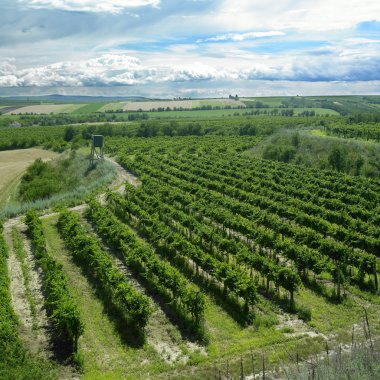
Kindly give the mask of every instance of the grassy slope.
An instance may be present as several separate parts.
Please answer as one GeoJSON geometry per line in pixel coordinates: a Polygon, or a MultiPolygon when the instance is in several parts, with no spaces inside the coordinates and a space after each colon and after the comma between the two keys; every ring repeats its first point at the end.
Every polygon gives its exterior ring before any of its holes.
{"type": "Polygon", "coordinates": [[[268,155],[268,151],[276,148],[281,149],[293,149],[295,154],[290,158],[289,163],[298,165],[302,165],[319,169],[324,169],[333,170],[328,160],[331,153],[336,146],[341,147],[344,154],[344,167],[343,172],[350,175],[361,175],[376,178],[379,174],[378,158],[380,157],[380,146],[377,142],[360,139],[350,139],[334,136],[327,136],[325,130],[321,129],[315,129],[303,130],[298,133],[299,139],[299,144],[295,147],[292,142],[292,137],[295,136],[294,132],[286,130],[279,132],[264,140],[252,149],[248,150],[245,154],[249,156],[278,160],[282,160],[281,156],[268,155]],[[355,163],[360,157],[364,162],[357,173],[355,163]]]}
{"type": "MultiPolygon", "coordinates": [[[[116,175],[116,170],[113,164],[107,161],[100,162],[95,170],[88,171],[88,157],[83,153],[78,153],[73,163],[69,168],[71,177],[78,177],[79,181],[76,187],[68,189],[64,192],[54,194],[48,198],[44,199],[40,199],[32,202],[22,202],[17,197],[17,186],[19,182],[15,180],[8,185],[7,190],[7,198],[10,197],[10,201],[6,204],[0,205],[0,217],[10,217],[25,212],[31,208],[35,208],[40,210],[58,205],[67,205],[80,204],[88,194],[101,188],[112,181],[116,175]]],[[[44,152],[57,155],[49,151],[42,151],[44,152]]],[[[13,151],[7,151],[3,153],[10,153],[13,151]]],[[[65,175],[64,170],[60,175],[65,175]]],[[[80,152],[88,151],[84,149],[80,152]]],[[[0,201],[4,197],[0,197],[0,201]]],[[[51,180],[57,180],[55,178],[51,180]]]]}

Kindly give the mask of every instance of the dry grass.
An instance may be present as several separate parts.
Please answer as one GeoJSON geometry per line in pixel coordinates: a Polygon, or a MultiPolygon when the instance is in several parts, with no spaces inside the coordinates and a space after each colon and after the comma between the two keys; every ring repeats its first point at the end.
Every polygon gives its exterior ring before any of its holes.
{"type": "Polygon", "coordinates": [[[57,156],[57,153],[40,149],[32,148],[30,149],[6,151],[0,152],[0,206],[5,204],[18,183],[21,176],[28,166],[38,158],[47,159],[51,159],[57,156]]]}

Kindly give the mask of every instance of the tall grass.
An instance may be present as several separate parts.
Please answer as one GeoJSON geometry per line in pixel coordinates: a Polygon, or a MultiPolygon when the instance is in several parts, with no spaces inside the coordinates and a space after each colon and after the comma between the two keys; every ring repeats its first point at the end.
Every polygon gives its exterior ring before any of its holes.
{"type": "Polygon", "coordinates": [[[304,362],[298,365],[294,365],[288,368],[283,368],[279,375],[285,378],[294,380],[313,379],[346,380],[346,379],[355,380],[375,380],[380,379],[380,345],[378,341],[373,350],[368,344],[355,345],[347,350],[341,350],[339,347],[328,356],[322,357],[317,357],[304,362]]]}

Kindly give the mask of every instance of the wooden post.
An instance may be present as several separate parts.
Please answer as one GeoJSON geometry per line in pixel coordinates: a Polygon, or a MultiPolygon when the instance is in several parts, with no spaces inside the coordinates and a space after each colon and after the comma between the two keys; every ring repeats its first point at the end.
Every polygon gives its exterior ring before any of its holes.
{"type": "Polygon", "coordinates": [[[371,334],[370,327],[369,323],[368,316],[366,308],[364,308],[366,324],[367,324],[368,335],[369,335],[371,350],[373,354],[374,349],[373,346],[373,344],[371,334]]]}
{"type": "Polygon", "coordinates": [[[244,371],[243,362],[242,353],[241,355],[240,370],[240,380],[244,380],[244,371]]]}
{"type": "Polygon", "coordinates": [[[253,376],[253,380],[255,380],[255,371],[254,358],[252,350],[252,348],[250,348],[251,358],[252,370],[253,376]]]}
{"type": "Polygon", "coordinates": [[[262,361],[262,365],[263,379],[264,380],[266,379],[265,372],[265,363],[264,356],[263,354],[262,361]]]}

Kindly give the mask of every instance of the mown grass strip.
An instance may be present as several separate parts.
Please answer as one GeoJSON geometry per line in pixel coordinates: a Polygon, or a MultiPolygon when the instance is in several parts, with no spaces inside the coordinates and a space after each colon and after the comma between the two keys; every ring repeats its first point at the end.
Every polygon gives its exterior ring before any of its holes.
{"type": "Polygon", "coordinates": [[[33,330],[38,328],[36,317],[37,313],[36,303],[35,299],[31,290],[30,279],[30,269],[27,263],[27,254],[25,250],[22,238],[20,233],[15,226],[14,228],[13,226],[12,233],[13,248],[17,258],[21,265],[21,269],[23,274],[25,288],[26,290],[26,297],[29,304],[31,313],[33,320],[33,330]]]}

